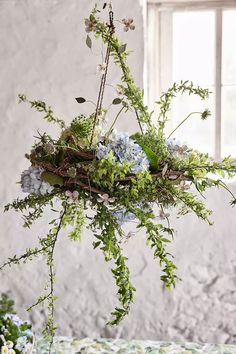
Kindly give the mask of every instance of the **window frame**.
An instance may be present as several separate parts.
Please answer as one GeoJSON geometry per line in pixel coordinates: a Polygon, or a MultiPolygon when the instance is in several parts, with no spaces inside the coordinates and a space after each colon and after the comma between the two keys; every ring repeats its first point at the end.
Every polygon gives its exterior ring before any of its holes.
{"type": "Polygon", "coordinates": [[[222,33],[223,29],[222,24],[223,10],[232,9],[236,9],[236,1],[220,0],[205,1],[201,0],[183,1],[184,0],[169,1],[147,0],[147,59],[146,63],[147,83],[147,88],[148,92],[147,99],[149,104],[154,111],[156,108],[153,104],[157,99],[161,93],[166,91],[172,85],[172,60],[173,56],[172,49],[172,44],[173,40],[172,36],[173,30],[172,23],[173,13],[177,11],[189,10],[196,11],[211,10],[215,12],[215,76],[215,80],[214,84],[215,90],[215,106],[214,147],[214,158],[219,161],[221,159],[222,141],[222,124],[221,120],[222,104],[222,33]],[[153,49],[153,43],[156,43],[154,50],[153,49]]]}

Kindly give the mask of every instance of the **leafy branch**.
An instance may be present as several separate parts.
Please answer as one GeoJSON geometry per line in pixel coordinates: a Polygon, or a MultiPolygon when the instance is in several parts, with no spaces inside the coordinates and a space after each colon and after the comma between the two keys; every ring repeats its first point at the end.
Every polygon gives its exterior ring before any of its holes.
{"type": "Polygon", "coordinates": [[[170,257],[174,258],[164,249],[166,245],[172,241],[162,234],[163,232],[169,235],[173,236],[173,231],[170,227],[165,227],[161,224],[155,224],[152,220],[156,217],[151,213],[146,211],[140,208],[130,208],[139,220],[139,225],[138,223],[137,228],[145,228],[147,235],[147,243],[154,251],[154,257],[159,259],[160,266],[164,274],[161,275],[161,279],[165,284],[166,288],[169,289],[175,287],[178,277],[175,273],[177,268],[173,262],[170,257]]]}
{"type": "MultiPolygon", "coordinates": [[[[185,93],[191,95],[191,94],[199,96],[202,100],[204,100],[208,98],[210,93],[208,89],[202,89],[202,88],[198,86],[194,86],[193,82],[191,81],[180,81],[180,84],[174,83],[166,92],[161,95],[159,100],[156,103],[159,105],[160,111],[158,119],[158,123],[160,131],[162,135],[164,130],[166,121],[168,120],[167,115],[171,108],[172,101],[176,95],[180,93],[182,95],[185,93]]],[[[209,114],[209,110],[202,112],[202,117],[206,118],[206,111],[208,116],[209,114]]]]}
{"type": "Polygon", "coordinates": [[[27,99],[26,95],[22,94],[20,94],[18,95],[19,99],[19,103],[24,102],[30,104],[31,108],[35,108],[38,112],[42,112],[46,115],[42,118],[51,123],[53,123],[58,124],[62,130],[66,126],[64,120],[61,119],[55,116],[51,107],[46,105],[46,103],[42,101],[38,100],[34,100],[32,101],[27,99]]]}
{"type": "Polygon", "coordinates": [[[122,255],[122,250],[118,242],[116,237],[116,233],[121,235],[122,232],[117,223],[114,217],[109,210],[105,207],[102,206],[98,208],[98,211],[90,227],[95,231],[100,229],[100,232],[94,236],[99,240],[94,244],[95,249],[98,245],[103,252],[106,261],[114,260],[115,267],[111,270],[117,286],[118,288],[117,294],[121,307],[116,307],[114,311],[111,313],[113,317],[107,324],[114,325],[119,324],[122,319],[129,313],[131,303],[134,301],[134,295],[135,289],[131,283],[130,278],[130,273],[126,263],[127,258],[122,255]]]}
{"type": "Polygon", "coordinates": [[[104,43],[110,43],[110,53],[114,60],[114,63],[120,67],[123,74],[121,80],[125,86],[119,85],[123,90],[124,95],[130,103],[130,107],[134,110],[142,133],[143,131],[142,124],[147,124],[145,125],[151,126],[151,116],[148,110],[148,108],[144,103],[143,96],[143,92],[135,83],[134,79],[132,75],[129,67],[126,62],[127,56],[126,45],[121,43],[117,36],[114,34],[110,37],[110,31],[106,24],[99,19],[94,12],[92,20],[96,21],[96,37],[101,37],[104,43]]]}

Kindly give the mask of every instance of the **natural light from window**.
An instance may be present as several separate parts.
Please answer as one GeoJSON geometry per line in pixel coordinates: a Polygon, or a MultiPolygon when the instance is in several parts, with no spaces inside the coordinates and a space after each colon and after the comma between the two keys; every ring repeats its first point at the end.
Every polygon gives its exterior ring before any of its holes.
{"type": "MultiPolygon", "coordinates": [[[[212,93],[208,102],[199,102],[197,98],[190,98],[187,100],[181,97],[176,99],[173,108],[174,118],[176,124],[187,115],[189,111],[196,107],[200,110],[207,106],[209,107],[212,113],[212,117],[206,122],[193,117],[183,129],[185,129],[186,142],[194,147],[203,149],[213,155],[214,151],[215,127],[215,75],[216,59],[217,55],[221,55],[220,50],[217,54],[215,27],[215,11],[184,11],[184,12],[173,12],[173,80],[176,81],[191,79],[194,83],[208,87],[212,93]],[[183,100],[186,102],[183,106],[183,100]]],[[[221,154],[224,156],[231,154],[236,157],[236,42],[235,38],[236,30],[236,10],[224,10],[222,18],[222,46],[221,113],[221,154]]],[[[176,134],[177,138],[181,139],[183,134],[180,129],[176,134]]]]}
{"type": "Polygon", "coordinates": [[[193,115],[187,123],[175,132],[175,138],[185,142],[190,146],[206,152],[218,159],[230,155],[236,157],[236,24],[236,8],[215,8],[211,6],[204,8],[193,7],[189,9],[170,8],[161,9],[153,5],[149,13],[149,56],[153,56],[151,61],[149,57],[149,89],[151,93],[150,100],[159,95],[175,82],[182,80],[191,80],[195,84],[209,89],[212,93],[208,101],[202,101],[197,97],[177,97],[174,101],[171,117],[170,131],[192,111],[203,111],[206,107],[211,110],[212,116],[206,121],[202,121],[198,115],[193,115]]]}
{"type": "MultiPolygon", "coordinates": [[[[212,92],[214,89],[214,67],[215,63],[214,36],[214,12],[208,11],[195,11],[191,12],[175,12],[173,15],[173,81],[179,82],[181,80],[192,80],[194,84],[198,84],[203,87],[208,87],[212,92]]],[[[198,115],[193,115],[188,122],[176,131],[175,137],[180,139],[184,136],[187,144],[193,147],[200,148],[213,154],[214,140],[214,123],[212,117],[206,121],[202,121],[198,115]]],[[[214,95],[211,95],[209,101],[201,101],[198,97],[192,96],[186,98],[186,96],[180,96],[174,100],[173,111],[173,120],[172,125],[176,125],[193,110],[200,111],[207,107],[209,107],[213,115],[214,99],[214,95]]]]}
{"type": "Polygon", "coordinates": [[[236,157],[236,37],[236,10],[232,11],[225,11],[223,14],[223,21],[222,60],[222,155],[234,154],[236,157]]]}

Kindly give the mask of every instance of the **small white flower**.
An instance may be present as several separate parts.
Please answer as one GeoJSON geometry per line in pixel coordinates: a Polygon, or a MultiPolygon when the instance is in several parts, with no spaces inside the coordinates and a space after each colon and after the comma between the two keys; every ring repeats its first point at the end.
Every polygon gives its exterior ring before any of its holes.
{"type": "Polygon", "coordinates": [[[69,177],[74,178],[76,177],[77,171],[75,167],[71,166],[72,167],[68,168],[67,173],[69,177]]]}
{"type": "Polygon", "coordinates": [[[106,194],[101,194],[97,195],[100,197],[96,200],[100,203],[102,203],[106,206],[110,206],[110,203],[114,203],[115,199],[116,198],[110,198],[108,194],[104,193],[106,194]]]}
{"type": "Polygon", "coordinates": [[[162,210],[160,210],[159,213],[159,217],[162,221],[163,220],[167,219],[170,215],[169,213],[166,213],[162,210]]]}
{"type": "Polygon", "coordinates": [[[5,345],[3,346],[2,346],[1,350],[1,354],[9,354],[9,351],[7,346],[5,345]]]}
{"type": "Polygon", "coordinates": [[[107,123],[108,121],[107,116],[105,111],[101,111],[103,112],[99,113],[97,118],[99,123],[99,124],[103,125],[107,123]]]}
{"type": "Polygon", "coordinates": [[[16,354],[15,350],[11,349],[8,351],[8,354],[16,354]]]}
{"type": "Polygon", "coordinates": [[[122,22],[124,25],[124,31],[127,32],[130,28],[130,30],[134,30],[135,29],[135,25],[133,23],[133,19],[129,18],[130,19],[123,19],[122,22]]]}
{"type": "Polygon", "coordinates": [[[15,344],[11,341],[7,341],[6,344],[9,349],[12,349],[14,345],[15,344]]]}
{"type": "Polygon", "coordinates": [[[105,63],[101,63],[103,64],[99,64],[97,67],[98,74],[99,73],[102,75],[104,75],[106,71],[107,67],[107,64],[105,63]]]}
{"type": "Polygon", "coordinates": [[[190,188],[190,183],[186,183],[188,182],[182,180],[180,183],[181,190],[184,191],[191,189],[190,188]]]}
{"type": "Polygon", "coordinates": [[[27,343],[24,348],[24,352],[27,353],[31,353],[32,351],[32,344],[31,343],[27,343]]]}
{"type": "Polygon", "coordinates": [[[96,20],[85,19],[85,31],[88,33],[94,31],[98,30],[97,29],[97,24],[96,20]]]}
{"type": "Polygon", "coordinates": [[[116,91],[119,96],[123,96],[125,93],[125,88],[121,87],[122,86],[117,86],[116,91]]]}
{"type": "Polygon", "coordinates": [[[1,333],[0,338],[4,345],[6,344],[6,341],[3,335],[1,333]]]}
{"type": "Polygon", "coordinates": [[[78,203],[78,198],[79,194],[77,190],[76,192],[76,190],[72,192],[68,190],[65,193],[65,194],[68,198],[67,203],[70,204],[74,204],[78,203]]]}
{"type": "Polygon", "coordinates": [[[20,336],[22,337],[18,337],[15,347],[15,349],[19,350],[20,352],[24,350],[22,349],[24,349],[26,345],[28,340],[27,336],[20,336]]]}

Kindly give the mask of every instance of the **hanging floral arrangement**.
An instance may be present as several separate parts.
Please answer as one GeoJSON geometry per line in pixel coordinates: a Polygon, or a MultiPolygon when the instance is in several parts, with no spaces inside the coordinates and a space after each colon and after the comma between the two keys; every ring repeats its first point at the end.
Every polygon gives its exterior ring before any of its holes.
{"type": "MultiPolygon", "coordinates": [[[[34,221],[42,216],[46,206],[53,208],[60,201],[61,209],[51,222],[51,228],[46,236],[42,236],[34,248],[27,249],[24,254],[11,257],[1,266],[1,270],[8,266],[23,263],[41,255],[45,258],[49,271],[49,280],[45,291],[31,308],[44,302],[48,302],[49,314],[45,331],[52,339],[55,331],[54,318],[54,292],[55,270],[54,254],[59,233],[62,228],[69,228],[68,237],[75,241],[79,240],[84,227],[90,228],[94,234],[93,248],[100,248],[107,262],[112,261],[112,273],[117,287],[118,305],[113,311],[109,324],[116,325],[128,314],[134,298],[135,289],[130,279],[130,273],[126,263],[127,259],[122,250],[122,241],[135,236],[135,229],[126,236],[123,226],[126,222],[136,221],[136,230],[145,229],[147,237],[147,244],[153,251],[162,271],[161,279],[167,288],[175,287],[178,278],[176,265],[168,250],[168,245],[172,240],[174,232],[169,223],[169,208],[175,208],[181,216],[193,211],[199,218],[211,223],[209,219],[211,211],[206,208],[201,196],[207,188],[221,187],[227,190],[232,198],[232,206],[236,203],[235,197],[221,178],[236,176],[236,162],[228,157],[217,163],[206,154],[197,151],[173,140],[175,130],[195,113],[190,113],[171,134],[166,135],[166,125],[173,98],[179,94],[196,95],[202,100],[208,99],[209,91],[201,88],[188,81],[176,83],[155,102],[159,108],[159,114],[156,118],[144,103],[142,90],[135,83],[126,59],[128,55],[127,46],[120,41],[116,34],[111,6],[104,4],[104,10],[108,9],[109,17],[108,22],[100,20],[100,11],[96,6],[85,21],[85,29],[87,33],[86,45],[92,47],[92,35],[106,45],[105,62],[100,65],[101,79],[95,111],[87,116],[81,114],[74,118],[68,127],[63,120],[56,117],[51,108],[41,101],[31,101],[24,95],[19,95],[20,102],[28,103],[33,108],[42,113],[47,121],[59,125],[61,132],[58,138],[54,138],[45,133],[39,136],[32,149],[26,156],[31,166],[21,174],[21,185],[23,192],[28,194],[25,199],[17,199],[13,203],[6,205],[5,210],[14,209],[24,214],[24,226],[30,227],[34,221]],[[121,69],[121,81],[117,86],[117,93],[111,103],[117,107],[117,113],[110,126],[106,120],[108,110],[103,104],[104,93],[109,66],[112,61],[121,69]],[[115,130],[115,125],[118,119],[124,119],[125,114],[131,112],[138,123],[140,130],[132,135],[115,130]],[[87,216],[87,211],[93,209],[93,216],[87,216]]],[[[136,29],[132,19],[124,19],[121,23],[125,32],[136,29]]],[[[207,109],[198,114],[204,120],[211,114],[207,109]]],[[[87,99],[82,97],[75,98],[79,104],[86,104],[87,99]]]]}

